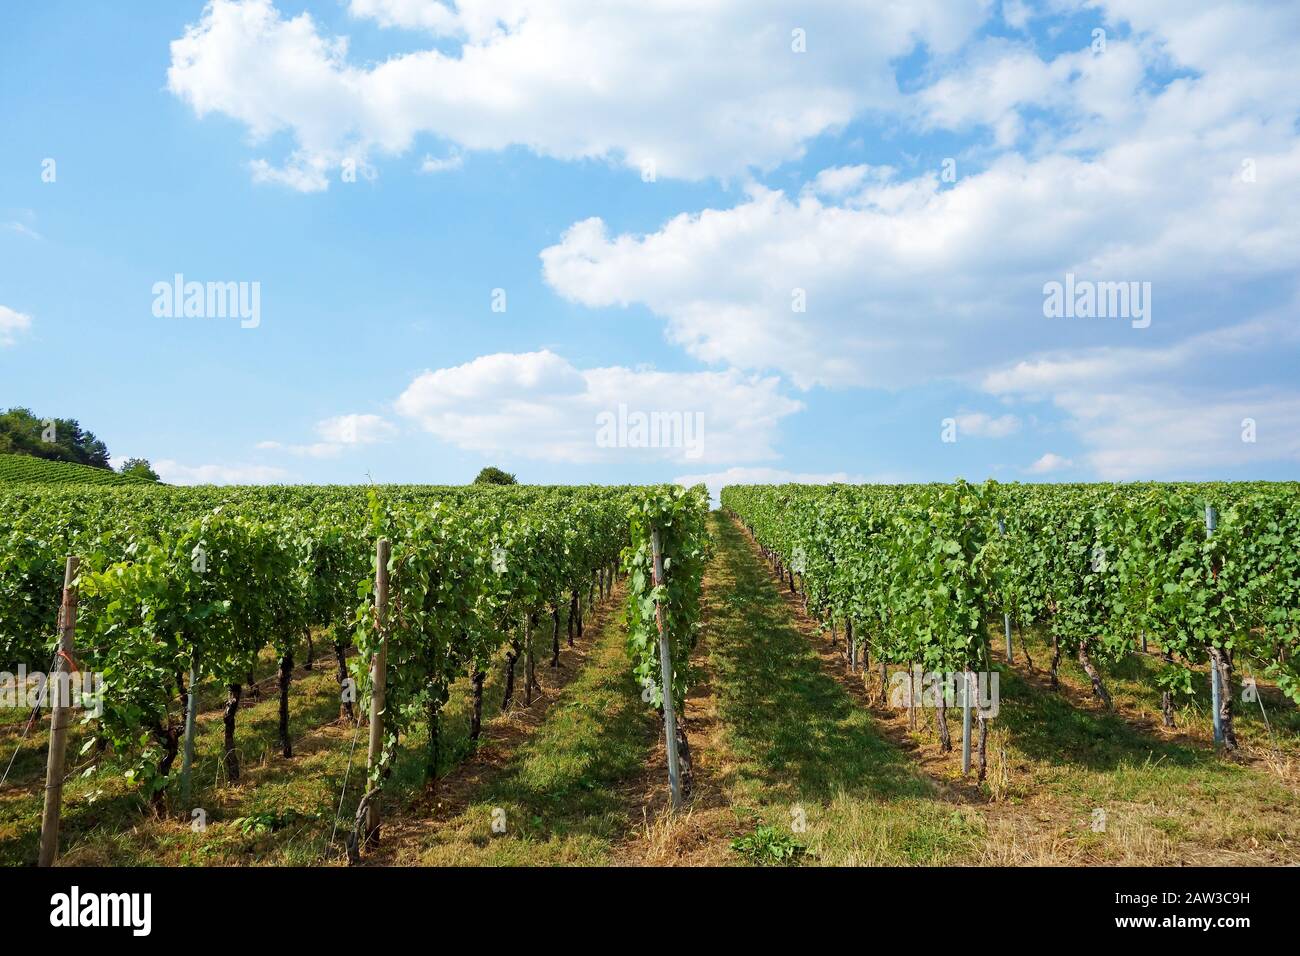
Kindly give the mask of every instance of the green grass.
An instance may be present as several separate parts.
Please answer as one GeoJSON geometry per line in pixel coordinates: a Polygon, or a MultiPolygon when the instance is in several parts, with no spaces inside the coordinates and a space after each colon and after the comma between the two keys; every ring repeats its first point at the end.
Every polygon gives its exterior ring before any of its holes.
{"type": "Polygon", "coordinates": [[[621,615],[608,615],[583,669],[552,704],[544,720],[499,770],[489,774],[466,803],[432,825],[397,861],[425,865],[601,865],[610,863],[617,849],[639,821],[636,783],[655,747],[659,725],[655,712],[641,700],[641,691],[631,676],[621,615]],[[494,819],[504,824],[504,832],[493,832],[494,819]]]}
{"type": "Polygon", "coordinates": [[[0,454],[0,484],[69,485],[151,485],[157,483],[134,475],[125,475],[106,469],[96,468],[74,463],[48,460],[26,455],[0,454]]]}
{"type": "MultiPolygon", "coordinates": [[[[1261,677],[1258,668],[1239,660],[1236,665],[1233,689],[1235,731],[1243,744],[1300,756],[1300,709],[1274,686],[1261,681],[1257,684],[1258,700],[1251,702],[1242,700],[1242,680],[1248,676],[1261,677]]],[[[1100,666],[1106,686],[1113,696],[1118,711],[1143,723],[1161,724],[1161,693],[1154,679],[1161,666],[1157,644],[1153,639],[1147,653],[1135,653],[1114,664],[1100,666]]],[[[1175,700],[1175,722],[1179,731],[1198,740],[1212,740],[1212,717],[1209,670],[1201,666],[1193,683],[1193,696],[1175,700]]],[[[1024,636],[1032,655],[1036,671],[1041,675],[1049,668],[1051,656],[1050,635],[1045,626],[1037,625],[1028,629],[1024,636]]],[[[1086,676],[1075,660],[1064,657],[1060,671],[1065,678],[1081,688],[1089,685],[1086,676]]],[[[1017,670],[1024,670],[1026,665],[1018,634],[1015,652],[1017,670]]],[[[995,648],[1002,646],[1000,623],[995,648]]]]}

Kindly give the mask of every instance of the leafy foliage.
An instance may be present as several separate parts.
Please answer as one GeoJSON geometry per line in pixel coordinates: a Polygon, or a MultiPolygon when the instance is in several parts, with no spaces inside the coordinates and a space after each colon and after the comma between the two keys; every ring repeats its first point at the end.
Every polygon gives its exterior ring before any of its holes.
{"type": "Polygon", "coordinates": [[[664,688],[660,662],[656,605],[661,605],[665,629],[669,636],[673,670],[673,693],[679,712],[691,682],[690,654],[696,643],[700,621],[699,600],[704,569],[711,551],[707,529],[708,494],[703,485],[690,489],[672,486],[650,491],[637,501],[630,511],[631,545],[623,551],[622,562],[629,581],[627,613],[628,639],[634,674],[641,686],[651,689],[655,706],[662,706],[664,688]],[[665,581],[655,584],[652,549],[652,530],[659,530],[665,581]]]}
{"type": "Polygon", "coordinates": [[[787,865],[794,862],[807,852],[807,847],[790,834],[768,825],[759,825],[751,834],[733,839],[730,846],[733,850],[749,858],[752,862],[762,865],[787,865]]]}
{"type": "Polygon", "coordinates": [[[13,408],[0,413],[0,454],[22,454],[53,461],[64,461],[100,469],[108,469],[110,456],[107,447],[90,432],[83,429],[75,419],[40,419],[27,408],[13,408]]]}
{"type": "Polygon", "coordinates": [[[747,525],[763,548],[801,576],[811,609],[829,619],[852,620],[879,659],[898,664],[917,662],[937,671],[988,663],[988,618],[1004,610],[1020,623],[1044,622],[1068,653],[1084,649],[1099,662],[1114,662],[1133,652],[1145,631],[1174,657],[1157,681],[1172,692],[1190,691],[1189,665],[1202,665],[1213,647],[1252,660],[1292,698],[1300,701],[1300,560],[1294,543],[1300,539],[1300,485],[1293,483],[1132,484],[1128,485],[972,485],[959,481],[951,485],[899,486],[737,486],[723,489],[722,504],[747,525]],[[1218,529],[1207,535],[1206,505],[1218,508],[1218,529]]]}
{"type": "Polygon", "coordinates": [[[242,683],[259,652],[270,645],[283,657],[308,628],[348,636],[358,652],[349,660],[358,685],[368,693],[368,661],[383,640],[388,648],[386,751],[390,756],[398,736],[427,725],[432,747],[452,682],[468,673],[484,670],[502,650],[530,637],[538,617],[589,591],[599,572],[609,582],[624,551],[649,544],[647,519],[663,519],[672,573],[665,594],[675,628],[698,616],[699,563],[685,533],[702,533],[703,493],[664,488],[512,487],[249,488],[81,487],[54,490],[33,483],[0,490],[0,664],[45,670],[52,649],[65,557],[81,557],[78,665],[105,675],[104,713],[91,721],[92,735],[114,753],[130,759],[130,777],[151,793],[165,788],[182,720],[181,693],[187,673],[229,685],[242,683]],[[389,615],[381,630],[373,605],[375,541],[383,536],[391,542],[389,615]]]}
{"type": "Polygon", "coordinates": [[[118,470],[122,474],[156,482],[162,480],[147,459],[139,458],[128,458],[118,470]]]}
{"type": "Polygon", "coordinates": [[[493,466],[489,466],[482,469],[474,480],[473,484],[480,485],[517,485],[516,476],[493,466]]]}

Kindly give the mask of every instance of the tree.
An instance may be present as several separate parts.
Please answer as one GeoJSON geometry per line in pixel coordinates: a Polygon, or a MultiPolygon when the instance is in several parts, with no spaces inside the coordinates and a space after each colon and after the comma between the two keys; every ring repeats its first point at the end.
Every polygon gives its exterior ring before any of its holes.
{"type": "Polygon", "coordinates": [[[128,458],[121,466],[119,470],[123,475],[129,475],[157,482],[161,480],[159,476],[147,459],[139,458],[128,458]]]}
{"type": "Polygon", "coordinates": [[[92,433],[83,429],[75,419],[38,418],[30,409],[15,407],[0,414],[0,453],[24,454],[49,460],[66,461],[106,469],[110,469],[108,448],[92,433]]]}
{"type": "Polygon", "coordinates": [[[515,475],[492,466],[488,466],[482,469],[473,482],[475,484],[500,485],[514,485],[518,483],[515,475]]]}

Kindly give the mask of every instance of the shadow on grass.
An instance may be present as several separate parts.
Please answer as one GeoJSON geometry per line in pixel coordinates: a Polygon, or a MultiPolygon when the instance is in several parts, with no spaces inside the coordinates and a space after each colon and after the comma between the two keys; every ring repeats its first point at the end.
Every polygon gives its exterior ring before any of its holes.
{"type": "MultiPolygon", "coordinates": [[[[1024,633],[1034,655],[1034,681],[1023,679],[1024,658],[1018,650],[1015,675],[1002,670],[1002,697],[1012,696],[1011,704],[1026,711],[1026,720],[1056,720],[1057,728],[1027,726],[1016,733],[1040,737],[1040,745],[1033,755],[1062,763],[1058,750],[1080,745],[1076,763],[1100,769],[1134,756],[1144,757],[1149,753],[1186,765],[1211,763],[1216,759],[1211,746],[1188,742],[1172,742],[1115,714],[1082,710],[1045,688],[1046,670],[1050,663],[1051,648],[1045,625],[1034,625],[1024,633]],[[1054,746],[1052,737],[1063,733],[1054,746]]],[[[1300,710],[1274,686],[1261,684],[1258,688],[1259,701],[1243,701],[1241,682],[1234,681],[1234,719],[1237,731],[1265,748],[1278,744],[1292,746],[1300,726],[1300,710]]],[[[1157,655],[1137,652],[1100,666],[1104,681],[1117,702],[1125,702],[1160,719],[1161,692],[1155,678],[1163,665],[1157,655]]],[[[1189,720],[1201,726],[1208,736],[1211,719],[1208,670],[1197,667],[1193,697],[1175,699],[1178,727],[1186,729],[1189,720]]],[[[1068,657],[1061,662],[1061,673],[1085,689],[1089,680],[1080,667],[1068,657]]],[[[1236,677],[1247,677],[1245,666],[1240,666],[1236,677]]]]}
{"type": "MultiPolygon", "coordinates": [[[[110,830],[128,829],[140,819],[146,803],[137,792],[127,792],[91,803],[81,802],[65,805],[60,816],[60,842],[63,847],[82,840],[106,824],[110,830]]],[[[9,836],[0,838],[0,866],[35,866],[38,854],[41,824],[39,807],[34,825],[27,825],[26,820],[9,836]]],[[[138,863],[134,859],[121,862],[138,863]]]]}
{"type": "Polygon", "coordinates": [[[1161,739],[1132,724],[1116,713],[1083,709],[1074,705],[1064,694],[1042,688],[1003,668],[1000,677],[1000,710],[995,722],[1009,729],[1016,747],[1028,756],[1051,765],[1078,767],[1099,771],[1110,770],[1151,760],[1184,767],[1213,766],[1219,763],[1214,753],[1161,739]]]}
{"type": "Polygon", "coordinates": [[[639,777],[655,744],[658,720],[631,676],[619,619],[612,615],[583,670],[564,690],[535,731],[505,765],[478,785],[468,806],[435,835],[428,848],[434,852],[452,850],[457,863],[524,864],[603,861],[609,846],[625,837],[630,823],[628,795],[618,787],[639,777]],[[493,836],[493,813],[504,810],[505,834],[493,836]]]}

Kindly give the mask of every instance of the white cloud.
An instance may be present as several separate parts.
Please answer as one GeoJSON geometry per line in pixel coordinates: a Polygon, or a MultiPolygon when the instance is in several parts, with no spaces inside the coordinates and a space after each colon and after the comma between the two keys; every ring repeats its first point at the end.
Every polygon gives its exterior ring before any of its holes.
{"type": "Polygon", "coordinates": [[[325,156],[309,154],[303,151],[295,151],[283,166],[277,167],[262,159],[250,161],[249,166],[253,181],[260,184],[266,183],[284,186],[302,192],[319,192],[328,189],[331,160],[325,156]]]}
{"type": "Polygon", "coordinates": [[[321,440],[313,443],[299,444],[268,440],[257,443],[255,447],[260,450],[273,451],[284,451],[300,457],[323,458],[337,457],[350,447],[389,441],[399,432],[395,425],[378,415],[353,413],[322,420],[315,427],[317,435],[321,440]]]}
{"type": "Polygon", "coordinates": [[[218,464],[186,465],[171,459],[162,459],[153,463],[155,470],[166,484],[185,485],[213,484],[218,485],[255,484],[271,484],[285,482],[289,476],[283,469],[268,466],[247,464],[218,464]]]}
{"type": "Polygon", "coordinates": [[[1300,262],[1300,219],[1276,216],[1279,208],[1300,208],[1300,142],[1268,156],[1269,182],[1246,186],[1230,178],[1244,148],[1240,132],[1225,134],[1233,145],[1207,150],[1172,136],[1163,141],[1117,148],[1091,162],[1057,155],[1029,162],[1010,154],[947,190],[932,174],[901,183],[873,184],[843,206],[756,187],[748,200],[732,208],[676,217],[648,236],[610,235],[600,218],[578,222],[541,254],[546,281],[568,299],[593,307],[642,304],[665,320],[668,338],[702,360],[786,372],[799,383],[900,385],[925,376],[966,374],[994,356],[1005,356],[1008,337],[1027,351],[1077,339],[1137,332],[1120,320],[1104,327],[1042,317],[1042,285],[1071,271],[1090,279],[1153,282],[1153,322],[1216,320],[1218,315],[1197,309],[1197,291],[1270,279],[1300,262]],[[794,289],[806,290],[806,313],[792,312],[794,289]],[[1189,306],[1181,317],[1170,314],[1174,294],[1189,306]]]}
{"type": "Polygon", "coordinates": [[[895,171],[890,167],[877,167],[861,164],[857,165],[831,167],[820,171],[806,190],[813,194],[831,197],[840,197],[857,192],[869,176],[881,182],[891,177],[895,171]]]}
{"type": "Polygon", "coordinates": [[[1032,474],[1046,474],[1068,468],[1073,465],[1072,460],[1048,451],[1032,463],[1027,469],[1032,474]]]}
{"type": "Polygon", "coordinates": [[[1001,0],[1001,14],[1007,25],[1018,30],[1024,30],[1035,11],[1023,0],[1001,0]]]}
{"type": "Polygon", "coordinates": [[[459,366],[422,372],[395,402],[396,410],[442,440],[466,450],[569,462],[661,459],[675,461],[754,461],[774,457],[773,446],[781,420],[803,408],[800,403],[781,394],[777,380],[736,372],[668,372],[620,367],[579,369],[551,351],[486,355],[459,366]],[[668,447],[646,447],[635,434],[633,415],[675,416],[681,427],[668,447]],[[602,439],[601,415],[607,418],[611,444],[602,439]],[[620,433],[617,423],[620,417],[631,425],[620,433]]]}
{"type": "Polygon", "coordinates": [[[8,221],[0,225],[6,229],[28,238],[39,240],[43,239],[42,235],[24,223],[19,221],[8,221]]]}
{"type": "Polygon", "coordinates": [[[373,414],[349,414],[322,420],[316,425],[317,434],[326,442],[348,445],[359,444],[367,444],[391,440],[397,433],[397,427],[380,416],[373,414]]]}
{"type": "Polygon", "coordinates": [[[584,0],[463,0],[455,6],[412,0],[355,0],[349,10],[382,25],[426,30],[441,40],[439,47],[397,54],[367,66],[351,60],[346,37],[325,37],[309,13],[284,18],[269,0],[212,0],[199,21],[172,43],[168,87],[200,116],[218,112],[245,124],[257,144],[287,131],[294,146],[283,166],[261,158],[253,167],[255,177],[307,191],[320,190],[342,159],[404,153],[422,133],[441,137],[465,149],[494,150],[517,144],[560,159],[599,158],[637,168],[651,160],[662,177],[738,176],[800,156],[807,142],[871,109],[893,109],[900,101],[892,63],[921,44],[940,54],[959,47],[987,15],[986,0],[913,0],[905,4],[860,0],[819,0],[801,5],[796,18],[779,0],[718,0],[700,5],[672,0],[597,5],[584,0]],[[791,52],[791,33],[796,27],[806,32],[808,53],[791,52]]]}
{"type": "MultiPolygon", "coordinates": [[[[354,17],[374,20],[382,27],[391,28],[395,27],[416,30],[422,30],[437,34],[447,34],[456,30],[459,22],[458,15],[448,5],[436,0],[350,0],[349,13],[354,17]]],[[[462,7],[470,7],[470,3],[461,3],[462,7]]]]}
{"type": "Polygon", "coordinates": [[[7,347],[15,344],[19,335],[29,331],[32,324],[31,316],[16,311],[6,306],[0,305],[0,347],[7,347]]]}
{"type": "Polygon", "coordinates": [[[454,153],[448,157],[438,158],[429,155],[425,156],[420,166],[420,172],[428,174],[452,171],[462,168],[464,160],[463,153],[454,153]]]}
{"type": "Polygon", "coordinates": [[[1021,422],[1015,415],[1007,414],[995,417],[983,412],[962,413],[955,417],[958,436],[1001,438],[1014,434],[1021,428],[1021,422]]]}
{"type": "Polygon", "coordinates": [[[1176,376],[1199,363],[1222,364],[1225,359],[1246,359],[1290,349],[1300,343],[1300,328],[1290,314],[1296,305],[1287,305],[1280,311],[1196,334],[1161,347],[1104,347],[1049,352],[989,371],[982,379],[981,388],[996,395],[1044,396],[1058,391],[1102,388],[1109,385],[1176,376]]]}
{"type": "Polygon", "coordinates": [[[1042,313],[1042,284],[1071,272],[1090,280],[1152,282],[1155,323],[1178,323],[1193,329],[1221,322],[1223,288],[1248,297],[1254,285],[1293,285],[1300,254],[1300,219],[1278,211],[1300,208],[1300,86],[1295,85],[1292,49],[1300,42],[1300,17],[1265,3],[1233,16],[1175,3],[1157,17],[1109,4],[1153,32],[1110,41],[1105,54],[1093,55],[1081,31],[1078,49],[1045,61],[1026,45],[986,40],[934,65],[934,79],[900,107],[921,126],[992,131],[994,149],[976,161],[959,160],[956,183],[941,182],[938,168],[906,178],[861,175],[855,166],[827,169],[797,196],[755,186],[739,204],[676,216],[648,234],[612,234],[599,217],[577,222],[542,255],[545,278],[563,297],[592,307],[642,305],[663,319],[668,339],[704,361],[783,372],[800,384],[901,386],[937,376],[969,376],[1020,353],[1120,340],[1121,326],[1046,320],[1042,313]],[[806,294],[807,312],[791,310],[796,288],[806,294]],[[1242,181],[1243,160],[1253,162],[1257,181],[1242,181]]]}
{"type": "Polygon", "coordinates": [[[1163,479],[1196,479],[1222,475],[1224,468],[1248,467],[1266,462],[1300,463],[1300,392],[1277,388],[1203,391],[1192,388],[1134,385],[1103,392],[1068,392],[1055,395],[1054,402],[1070,416],[1070,426],[1087,450],[1084,459],[1099,479],[1110,480],[1163,479]],[[1243,441],[1245,419],[1255,421],[1255,442],[1243,441]]]}
{"type": "Polygon", "coordinates": [[[1077,437],[1085,451],[1079,461],[1105,480],[1205,478],[1220,474],[1224,468],[1247,467],[1265,462],[1300,462],[1300,391],[1292,384],[1231,386],[1227,379],[1239,365],[1242,379],[1257,378],[1262,357],[1287,353],[1300,338],[1300,331],[1289,310],[1196,335],[1160,348],[1108,348],[1060,352],[1025,360],[987,374],[982,384],[987,391],[1009,400],[1047,400],[1065,415],[1065,427],[1077,437]],[[1254,421],[1254,441],[1243,441],[1245,419],[1254,421]]]}

